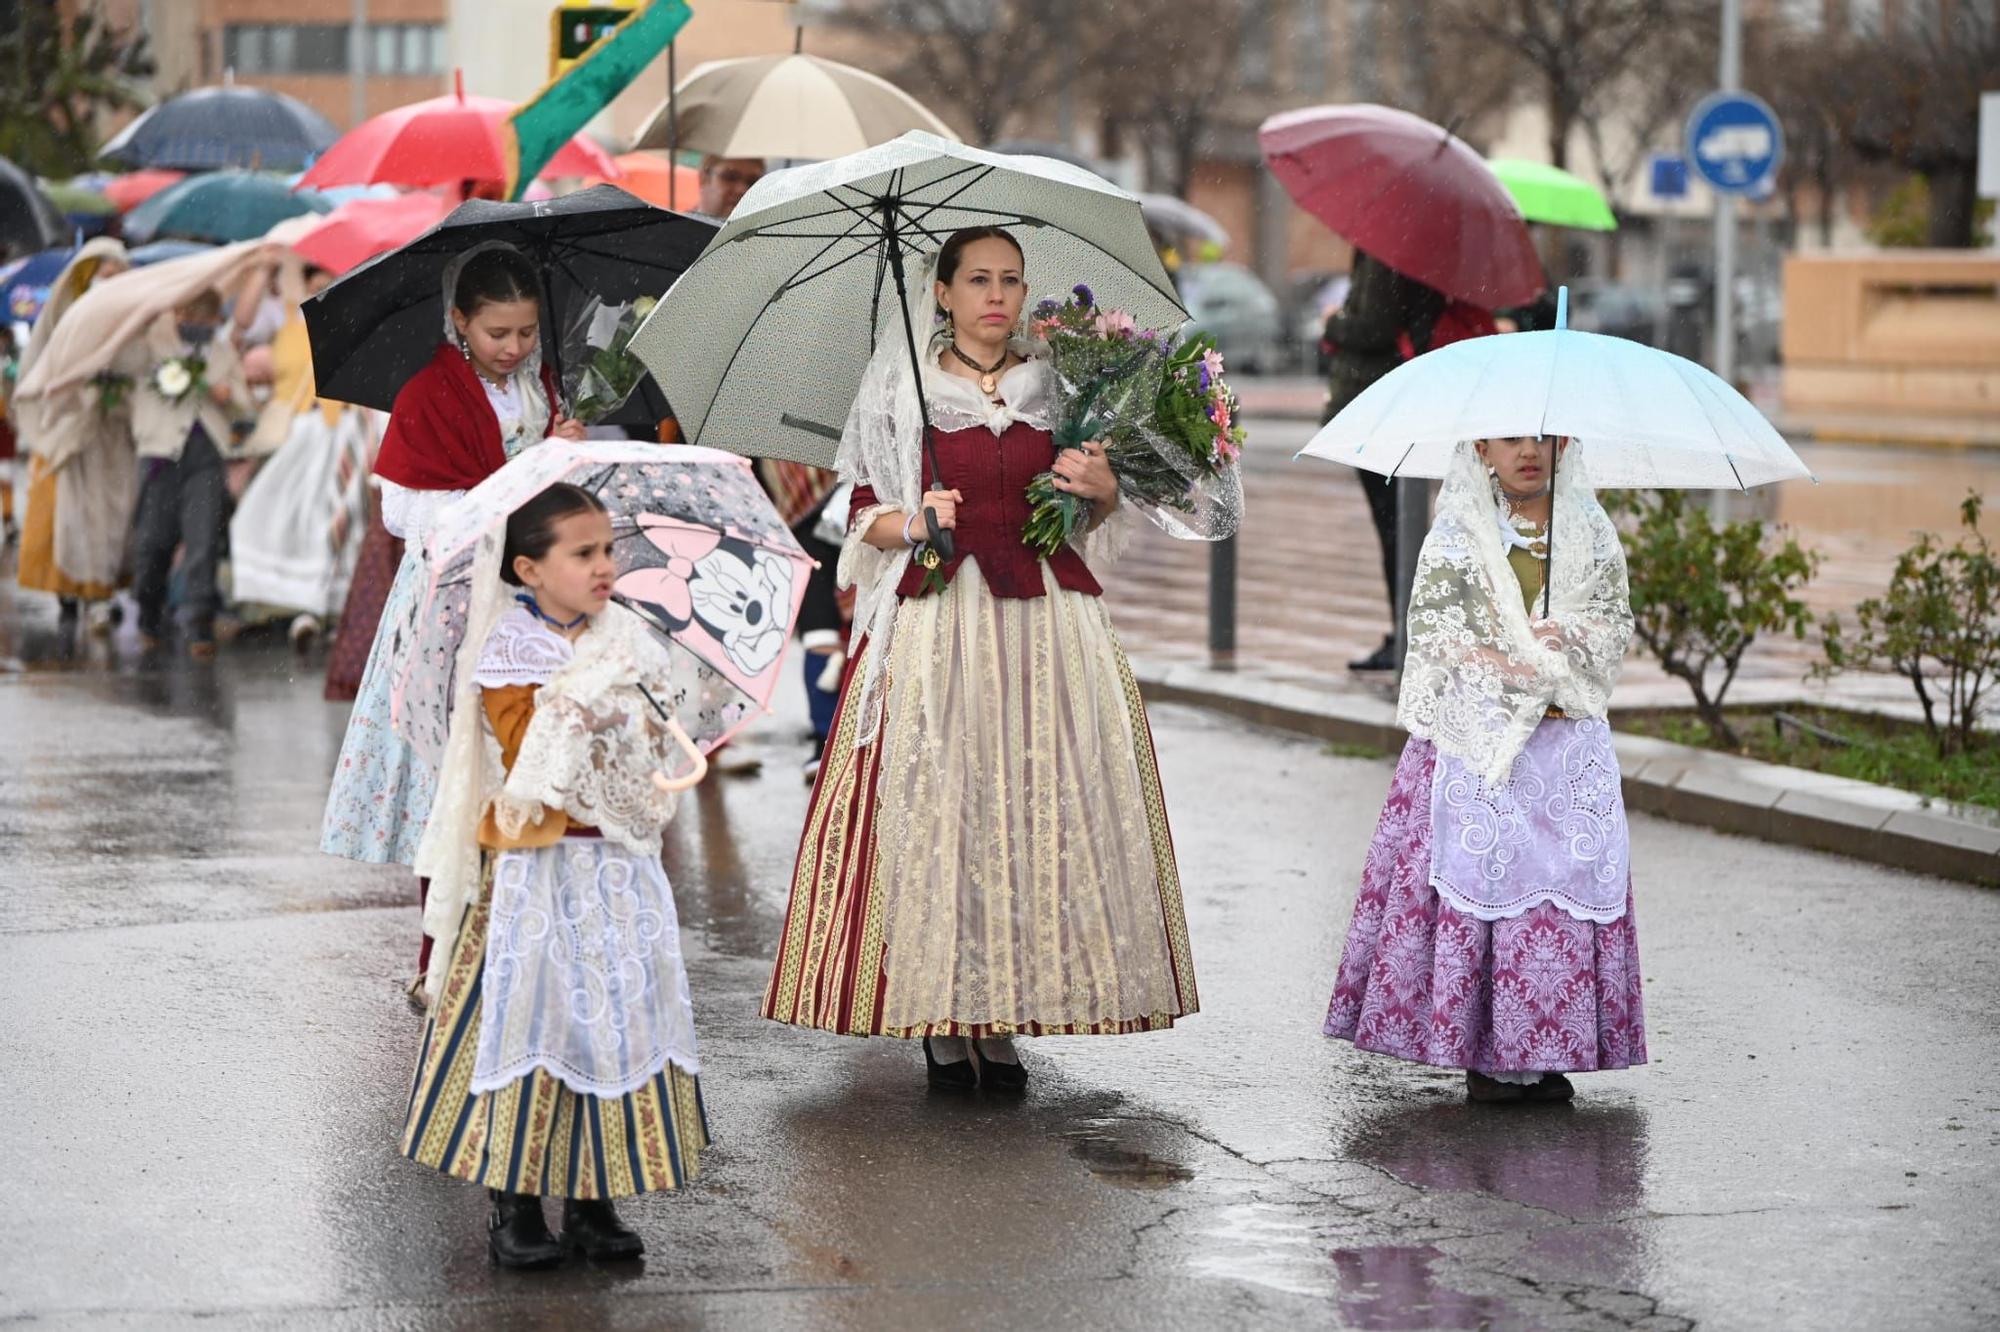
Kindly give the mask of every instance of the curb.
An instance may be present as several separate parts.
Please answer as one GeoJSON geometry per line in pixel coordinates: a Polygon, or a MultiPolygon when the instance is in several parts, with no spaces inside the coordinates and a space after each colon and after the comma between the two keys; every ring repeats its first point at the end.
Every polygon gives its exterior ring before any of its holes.
{"type": "MultiPolygon", "coordinates": [[[[1709,751],[1643,736],[1615,734],[1627,809],[1780,844],[1831,852],[1903,870],[2000,887],[2000,812],[1936,801],[1885,786],[1709,751]]],[[[1246,673],[1136,661],[1131,664],[1146,700],[1199,706],[1258,725],[1395,755],[1407,738],[1387,700],[1311,688],[1246,673]]]]}

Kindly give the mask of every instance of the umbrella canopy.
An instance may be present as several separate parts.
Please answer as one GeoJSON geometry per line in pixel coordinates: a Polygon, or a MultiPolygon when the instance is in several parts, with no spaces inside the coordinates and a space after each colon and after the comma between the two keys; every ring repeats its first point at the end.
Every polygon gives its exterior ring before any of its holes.
{"type": "Polygon", "coordinates": [[[158,169],[145,169],[106,178],[98,188],[121,212],[128,212],[156,194],[186,178],[183,172],[158,169]]]}
{"type": "Polygon", "coordinates": [[[76,252],[73,248],[59,248],[30,255],[0,267],[0,324],[17,323],[32,324],[48,300],[52,287],[76,252]]]}
{"type": "Polygon", "coordinates": [[[31,175],[4,157],[0,157],[0,258],[29,255],[60,244],[68,237],[68,228],[60,211],[31,175]]]}
{"type": "Polygon", "coordinates": [[[44,188],[46,195],[66,218],[101,218],[115,215],[120,211],[101,191],[73,182],[47,184],[44,188]]]}
{"type": "Polygon", "coordinates": [[[562,329],[589,296],[618,304],[665,290],[684,272],[715,234],[714,223],[657,209],[608,184],[542,202],[505,203],[475,200],[459,205],[444,221],[401,248],[360,267],[304,304],[318,386],[330,398],[388,410],[403,384],[434,355],[446,318],[442,288],[446,267],[462,252],[483,241],[506,241],[523,251],[541,270],[547,297],[543,311],[545,346],[560,349],[547,330],[562,329]]]}
{"type": "Polygon", "coordinates": [[[287,242],[301,260],[341,276],[364,262],[402,246],[439,223],[453,210],[453,202],[435,193],[417,192],[386,199],[357,199],[309,221],[287,242]]]}
{"type": "Polygon", "coordinates": [[[768,705],[782,678],[782,661],[812,564],[767,498],[745,459],[709,449],[619,443],[550,441],[524,452],[439,514],[426,538],[427,580],[407,622],[383,625],[391,635],[392,724],[413,746],[436,762],[448,734],[454,666],[467,629],[471,574],[481,539],[503,528],[510,514],[550,485],[566,481],[597,494],[612,518],[617,575],[613,592],[629,609],[606,614],[637,613],[673,653],[684,658],[698,681],[679,717],[699,749],[712,750],[768,705]]]}
{"type": "Polygon", "coordinates": [[[1570,437],[1588,460],[1592,483],[1600,487],[1741,488],[1812,475],[1787,442],[1756,408],[1720,378],[1691,361],[1629,340],[1566,328],[1567,289],[1559,294],[1556,329],[1467,339],[1409,360],[1363,391],[1302,448],[1301,453],[1389,475],[1443,477],[1459,442],[1485,438],[1552,436],[1570,437]]]}
{"type": "Polygon", "coordinates": [[[128,252],[133,267],[145,267],[208,252],[216,247],[208,243],[184,240],[161,240],[133,248],[128,252]]]}
{"type": "Polygon", "coordinates": [[[1617,229],[1617,220],[1603,193],[1584,179],[1553,165],[1521,159],[1491,159],[1488,164],[1512,196],[1527,222],[1589,230],[1610,231],[1617,229]]]}
{"type": "Polygon", "coordinates": [[[1170,195],[1143,193],[1138,196],[1144,218],[1148,226],[1157,233],[1176,239],[1191,239],[1227,248],[1231,240],[1229,231],[1215,218],[1184,200],[1170,195]]]}
{"type": "MultiPolygon", "coordinates": [[[[304,173],[301,188],[375,184],[422,187],[505,180],[508,175],[500,128],[517,106],[506,99],[466,95],[461,72],[453,93],[403,106],[369,119],[340,138],[304,173]]],[[[579,134],[552,158],[541,173],[548,177],[592,177],[617,179],[621,173],[609,154],[586,137],[579,134]]]]}
{"type": "Polygon", "coordinates": [[[676,87],[672,106],[662,101],[642,129],[633,146],[643,149],[677,148],[725,157],[820,161],[862,151],[917,129],[955,142],[958,138],[940,118],[891,82],[852,66],[803,53],[714,61],[699,66],[676,87]]]}
{"type": "MultiPolygon", "coordinates": [[[[670,163],[665,156],[653,152],[632,151],[613,158],[620,171],[618,186],[634,196],[658,207],[679,210],[693,210],[699,195],[700,179],[697,169],[670,163]]],[[[593,184],[607,183],[599,178],[588,183],[593,184]]]]}
{"type": "Polygon", "coordinates": [[[310,106],[283,93],[232,84],[192,90],[153,107],[134,120],[101,151],[99,159],[119,165],[192,171],[239,169],[290,171],[301,168],[332,145],[340,134],[334,125],[310,106]]]}
{"type": "Polygon", "coordinates": [[[1530,302],[1545,286],[1541,265],[1518,207],[1494,173],[1470,147],[1443,128],[1410,113],[1371,103],[1308,108],[1272,116],[1260,126],[1259,143],[1268,166],[1296,203],[1342,237],[1402,273],[1453,297],[1491,310],[1530,302]]]}
{"type": "Polygon", "coordinates": [[[914,276],[914,265],[962,227],[1007,226],[1025,248],[1027,281],[1036,294],[1066,294],[1075,283],[1088,282],[1104,309],[1124,309],[1143,327],[1178,327],[1186,318],[1144,225],[1136,199],[1089,172],[1054,160],[993,154],[920,132],[836,161],[771,173],[751,189],[698,263],[668,292],[631,344],[663,386],[689,441],[749,454],[830,466],[851,403],[879,336],[918,342],[898,290],[914,276]]]}
{"type": "Polygon", "coordinates": [[[311,193],[295,193],[276,177],[240,171],[223,171],[192,176],[156,194],[126,216],[124,231],[129,240],[142,244],[155,239],[175,238],[224,243],[259,238],[284,219],[307,213],[325,213],[330,204],[311,193]]]}

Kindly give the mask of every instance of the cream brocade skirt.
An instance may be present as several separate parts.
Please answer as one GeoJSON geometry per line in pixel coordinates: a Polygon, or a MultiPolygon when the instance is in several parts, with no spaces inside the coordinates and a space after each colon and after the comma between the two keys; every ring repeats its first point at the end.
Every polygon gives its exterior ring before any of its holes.
{"type": "Polygon", "coordinates": [[[1047,596],[997,599],[969,560],[944,593],[905,600],[897,611],[881,727],[874,745],[853,747],[854,717],[839,718],[802,848],[787,936],[765,1013],[783,1020],[859,1033],[914,1034],[959,1030],[1128,1031],[1163,1026],[1197,1007],[1180,888],[1143,705],[1101,599],[1061,589],[1043,566],[1047,596]],[[865,954],[880,939],[879,977],[865,954]],[[847,978],[824,986],[813,978],[837,972],[847,978]],[[842,917],[867,924],[844,932],[842,917]]]}

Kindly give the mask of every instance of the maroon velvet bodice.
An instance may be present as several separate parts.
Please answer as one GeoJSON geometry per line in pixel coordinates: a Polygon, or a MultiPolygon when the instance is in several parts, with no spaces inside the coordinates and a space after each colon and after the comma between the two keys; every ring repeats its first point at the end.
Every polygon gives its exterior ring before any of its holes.
{"type": "MultiPolygon", "coordinates": [[[[958,490],[964,498],[957,508],[954,558],[941,565],[937,573],[948,583],[966,558],[974,560],[991,593],[998,598],[1025,599],[1045,595],[1040,553],[1023,543],[1023,531],[1030,515],[1026,488],[1035,477],[1051,467],[1056,451],[1051,432],[1015,421],[998,437],[983,426],[935,434],[935,445],[942,483],[933,474],[927,456],[924,469],[925,485],[958,490]]],[[[1066,545],[1047,561],[1059,587],[1095,596],[1102,590],[1078,552],[1066,545]]],[[[927,571],[913,561],[898,586],[899,597],[923,596],[927,571]]],[[[870,487],[857,487],[851,509],[857,515],[877,502],[870,487]]],[[[912,532],[922,532],[921,517],[912,526],[912,532]]]]}

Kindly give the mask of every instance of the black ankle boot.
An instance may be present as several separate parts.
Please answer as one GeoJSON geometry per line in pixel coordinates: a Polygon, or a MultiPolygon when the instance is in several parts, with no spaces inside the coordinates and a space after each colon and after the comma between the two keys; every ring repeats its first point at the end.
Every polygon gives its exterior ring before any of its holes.
{"type": "Polygon", "coordinates": [[[489,1253],[493,1262],[502,1267],[516,1270],[546,1268],[560,1263],[562,1248],[548,1230],[539,1196],[488,1190],[493,1206],[489,1227],[489,1253]]]}
{"type": "Polygon", "coordinates": [[[562,1225],[562,1242],[565,1247],[580,1249],[590,1261],[601,1262],[636,1259],[644,1254],[644,1246],[642,1238],[623,1224],[609,1200],[566,1199],[564,1205],[562,1225]]]}

